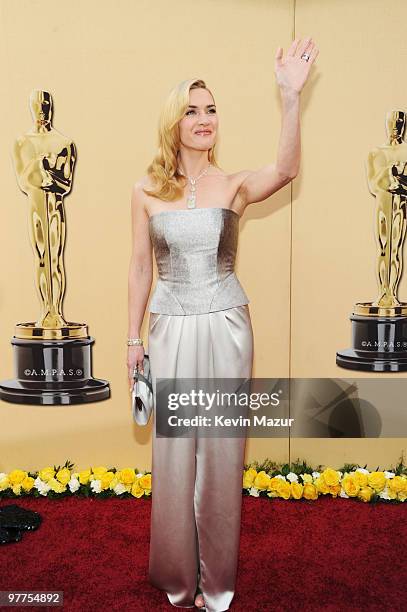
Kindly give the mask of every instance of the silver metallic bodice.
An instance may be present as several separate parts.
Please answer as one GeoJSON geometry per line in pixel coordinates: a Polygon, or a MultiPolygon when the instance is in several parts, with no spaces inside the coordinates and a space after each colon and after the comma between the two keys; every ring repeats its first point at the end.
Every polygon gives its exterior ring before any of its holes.
{"type": "Polygon", "coordinates": [[[234,271],[239,229],[239,215],[230,209],[222,208],[197,208],[166,211],[150,216],[150,234],[156,258],[159,277],[150,304],[149,312],[177,315],[199,314],[217,311],[248,304],[249,300],[234,271]]]}

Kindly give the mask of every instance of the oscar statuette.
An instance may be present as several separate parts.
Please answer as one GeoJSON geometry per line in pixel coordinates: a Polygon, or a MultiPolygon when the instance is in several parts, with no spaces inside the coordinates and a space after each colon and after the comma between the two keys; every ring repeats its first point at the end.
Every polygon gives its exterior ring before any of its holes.
{"type": "Polygon", "coordinates": [[[63,257],[66,229],[66,220],[63,199],[71,192],[76,154],[75,144],[52,126],[52,114],[53,104],[51,95],[48,91],[34,90],[30,97],[30,106],[33,119],[33,129],[16,140],[13,149],[13,163],[19,187],[28,196],[29,210],[29,232],[35,259],[35,282],[41,305],[39,317],[35,322],[17,323],[12,341],[14,356],[15,379],[0,381],[0,398],[13,403],[52,405],[85,403],[103,400],[110,396],[109,382],[92,377],[92,347],[95,340],[89,336],[86,324],[66,321],[63,315],[62,306],[65,289],[65,274],[63,257]]]}
{"type": "Polygon", "coordinates": [[[402,111],[389,111],[386,116],[387,143],[376,148],[369,153],[367,163],[367,174],[369,189],[376,199],[375,235],[378,247],[376,269],[378,284],[378,295],[374,302],[357,303],[350,318],[352,325],[352,348],[336,352],[336,362],[338,366],[349,369],[379,372],[395,372],[407,370],[407,303],[399,301],[397,294],[402,271],[403,253],[403,245],[406,229],[407,179],[407,144],[403,139],[406,123],[406,114],[402,111]]]}

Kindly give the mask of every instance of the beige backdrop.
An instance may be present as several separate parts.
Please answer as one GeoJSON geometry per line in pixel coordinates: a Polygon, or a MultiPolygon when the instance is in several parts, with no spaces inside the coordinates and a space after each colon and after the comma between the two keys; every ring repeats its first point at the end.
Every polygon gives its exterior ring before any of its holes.
{"type": "MultiPolygon", "coordinates": [[[[78,153],[73,191],[65,200],[68,228],[65,255],[67,285],[63,311],[68,320],[86,322],[96,341],[93,352],[94,376],[109,379],[113,396],[104,402],[68,407],[37,407],[0,402],[0,472],[15,468],[36,469],[70,459],[81,469],[96,465],[150,469],[151,430],[136,427],[132,422],[126,372],[127,278],[131,247],[130,198],[132,184],[144,174],[156,148],[156,125],[161,106],[172,85],[186,78],[203,78],[214,92],[220,118],[220,162],[224,170],[257,169],[275,159],[280,120],[279,96],[274,77],[274,53],[279,44],[286,50],[293,36],[313,35],[321,50],[316,69],[302,96],[303,159],[300,177],[266,202],[250,205],[242,219],[237,273],[249,297],[255,337],[255,376],[349,377],[349,373],[335,366],[335,351],[350,345],[350,312],[355,301],[373,299],[376,288],[374,273],[373,200],[367,189],[364,164],[368,150],[384,141],[384,113],[390,108],[405,108],[405,87],[399,65],[405,49],[402,0],[358,2],[334,0],[213,0],[191,1],[89,0],[56,1],[45,11],[40,0],[0,0],[0,55],[2,135],[0,150],[2,222],[0,297],[2,354],[0,379],[13,377],[13,360],[10,342],[15,323],[35,319],[39,308],[33,280],[33,256],[28,238],[26,197],[18,190],[9,153],[15,137],[30,128],[29,95],[32,89],[48,89],[54,97],[54,126],[76,142],[78,153]]],[[[249,440],[246,460],[269,458],[279,461],[299,458],[336,467],[348,460],[386,467],[397,461],[407,439],[321,440],[290,438],[249,440]]],[[[407,298],[404,278],[399,296],[407,298]]],[[[145,339],[149,317],[144,318],[145,339]]]]}

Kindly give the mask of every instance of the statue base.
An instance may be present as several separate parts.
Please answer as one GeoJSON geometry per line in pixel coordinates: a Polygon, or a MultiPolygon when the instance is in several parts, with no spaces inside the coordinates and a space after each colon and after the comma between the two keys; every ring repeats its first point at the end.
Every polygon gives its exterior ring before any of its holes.
{"type": "Polygon", "coordinates": [[[390,306],[376,306],[371,302],[364,302],[360,303],[356,303],[352,314],[356,315],[374,317],[394,317],[407,316],[407,303],[402,302],[396,305],[390,306]]]}
{"type": "Polygon", "coordinates": [[[336,364],[343,368],[355,370],[379,372],[396,372],[407,371],[407,316],[384,317],[371,315],[363,316],[354,313],[350,317],[352,324],[352,348],[336,352],[336,364]]]}
{"type": "Polygon", "coordinates": [[[81,323],[67,322],[66,326],[58,328],[48,328],[36,326],[34,322],[16,324],[14,337],[22,339],[49,340],[63,340],[73,338],[88,338],[88,328],[86,324],[81,323]]]}
{"type": "Polygon", "coordinates": [[[57,340],[22,339],[14,336],[11,341],[13,347],[15,368],[15,379],[0,381],[0,398],[6,401],[21,404],[52,405],[88,403],[103,400],[110,397],[109,381],[93,378],[92,373],[92,362],[91,349],[95,341],[92,337],[57,340]]]}

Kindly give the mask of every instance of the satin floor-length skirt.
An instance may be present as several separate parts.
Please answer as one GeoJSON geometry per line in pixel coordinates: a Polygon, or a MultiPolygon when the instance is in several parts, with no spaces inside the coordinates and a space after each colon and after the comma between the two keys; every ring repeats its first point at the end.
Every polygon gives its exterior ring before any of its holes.
{"type": "MultiPolygon", "coordinates": [[[[172,605],[192,609],[198,586],[203,595],[207,612],[221,612],[228,610],[235,592],[241,524],[242,480],[246,437],[224,438],[215,437],[173,438],[156,437],[156,422],[154,409],[152,451],[152,502],[149,568],[149,580],[154,586],[165,591],[172,605]]],[[[253,334],[248,304],[224,310],[202,314],[184,315],[171,315],[150,313],[148,349],[154,392],[157,378],[252,378],[253,334]]]]}

